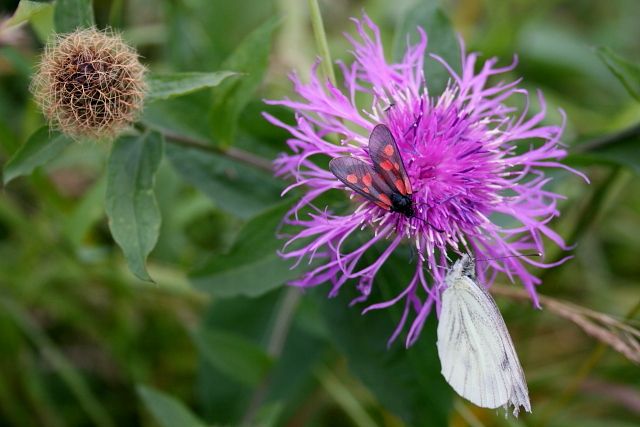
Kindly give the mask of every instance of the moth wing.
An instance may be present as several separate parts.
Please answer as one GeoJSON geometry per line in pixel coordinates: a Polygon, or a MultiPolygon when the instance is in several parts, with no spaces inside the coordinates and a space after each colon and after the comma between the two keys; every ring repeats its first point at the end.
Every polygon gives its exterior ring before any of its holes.
{"type": "Polygon", "coordinates": [[[390,210],[392,205],[389,195],[392,191],[388,185],[379,175],[374,169],[363,161],[352,157],[339,157],[331,160],[329,164],[329,168],[334,175],[344,184],[366,199],[376,204],[383,209],[390,210]]]}
{"type": "Polygon", "coordinates": [[[443,292],[441,313],[437,331],[437,345],[443,376],[457,393],[480,407],[496,408],[510,404],[514,406],[514,416],[518,414],[521,405],[530,413],[531,409],[525,378],[511,339],[503,319],[493,299],[487,291],[467,277],[460,276],[450,281],[451,285],[443,292]]]}
{"type": "Polygon", "coordinates": [[[403,195],[408,195],[412,194],[412,187],[396,142],[388,127],[382,124],[378,124],[373,130],[369,139],[369,154],[372,160],[375,169],[384,179],[391,188],[403,195]]]}

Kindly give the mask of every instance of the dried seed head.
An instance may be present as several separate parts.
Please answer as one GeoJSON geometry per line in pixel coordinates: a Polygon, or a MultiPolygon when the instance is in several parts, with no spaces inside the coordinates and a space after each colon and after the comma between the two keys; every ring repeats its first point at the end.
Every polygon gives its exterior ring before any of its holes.
{"type": "Polygon", "coordinates": [[[133,122],[141,108],[145,89],[144,75],[145,69],[140,63],[136,51],[126,44],[119,35],[109,31],[99,31],[93,28],[76,31],[57,38],[46,47],[39,68],[32,81],[31,90],[51,126],[74,138],[112,138],[124,128],[133,122]]]}

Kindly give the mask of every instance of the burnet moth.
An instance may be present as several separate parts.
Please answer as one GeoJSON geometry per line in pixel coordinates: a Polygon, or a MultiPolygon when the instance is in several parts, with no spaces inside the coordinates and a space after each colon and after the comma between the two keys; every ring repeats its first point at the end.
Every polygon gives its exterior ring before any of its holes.
{"type": "Polygon", "coordinates": [[[402,214],[409,218],[416,217],[412,197],[412,188],[396,143],[388,127],[380,123],[373,130],[369,139],[369,155],[373,164],[373,168],[362,160],[351,157],[341,157],[330,160],[329,169],[340,181],[360,195],[385,210],[402,214]]]}

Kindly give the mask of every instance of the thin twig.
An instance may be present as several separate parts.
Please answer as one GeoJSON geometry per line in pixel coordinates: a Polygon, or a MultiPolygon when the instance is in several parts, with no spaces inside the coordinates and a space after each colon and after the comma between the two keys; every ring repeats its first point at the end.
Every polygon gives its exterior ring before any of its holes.
{"type": "MultiPolygon", "coordinates": [[[[284,296],[282,303],[279,308],[267,346],[267,353],[271,358],[275,360],[279,358],[281,354],[293,320],[294,315],[301,297],[301,291],[297,288],[293,287],[289,287],[284,296]]],[[[255,390],[252,396],[241,425],[244,426],[253,426],[255,418],[266,396],[269,387],[272,381],[272,373],[268,373],[255,390]]]]}
{"type": "MultiPolygon", "coordinates": [[[[540,295],[539,299],[543,306],[555,314],[574,322],[588,334],[600,340],[598,345],[576,372],[573,378],[560,394],[541,415],[538,425],[543,426],[547,425],[555,413],[572,398],[604,355],[609,346],[615,349],[637,363],[640,359],[640,352],[637,344],[640,332],[624,323],[633,318],[640,310],[640,300],[635,304],[624,317],[624,321],[618,321],[609,316],[571,303],[565,302],[549,297],[540,295]],[[620,330],[621,337],[615,334],[614,329],[620,330]],[[599,321],[603,326],[598,325],[595,321],[599,321]]],[[[519,300],[529,299],[527,292],[523,290],[495,284],[491,289],[493,293],[519,300]]]]}
{"type": "Polygon", "coordinates": [[[167,142],[216,154],[222,155],[273,174],[273,169],[271,161],[244,150],[233,147],[226,148],[222,148],[194,138],[177,134],[164,130],[159,130],[164,136],[167,142]]]}
{"type": "MultiPolygon", "coordinates": [[[[557,412],[566,404],[570,401],[595,367],[605,354],[608,347],[607,344],[601,341],[591,353],[585,361],[580,367],[572,379],[562,392],[558,398],[553,400],[550,406],[543,413],[540,419],[539,426],[546,426],[557,412]]],[[[624,319],[626,321],[632,319],[640,310],[640,300],[629,310],[624,319]]]]}

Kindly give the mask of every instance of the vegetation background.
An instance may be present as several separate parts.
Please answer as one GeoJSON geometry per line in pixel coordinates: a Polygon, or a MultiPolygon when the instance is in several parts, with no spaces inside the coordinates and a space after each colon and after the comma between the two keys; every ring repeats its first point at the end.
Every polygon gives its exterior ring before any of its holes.
{"type": "MultiPolygon", "coordinates": [[[[60,0],[55,3],[22,1],[24,15],[12,17],[19,1],[0,1],[6,20],[0,28],[0,161],[4,166],[4,187],[0,197],[0,426],[164,426],[247,425],[278,426],[637,426],[640,422],[640,373],[631,333],[613,324],[614,318],[638,327],[640,231],[640,3],[636,0],[470,0],[442,1],[440,14],[432,1],[320,0],[332,58],[350,60],[349,47],[342,33],[354,31],[349,18],[365,11],[381,26],[390,58],[395,34],[407,17],[422,17],[437,50],[439,37],[453,29],[463,35],[469,49],[509,62],[516,53],[520,62],[512,77],[523,76],[527,89],[542,88],[551,107],[548,122],[559,123],[558,107],[567,111],[565,141],[571,154],[568,162],[586,172],[593,182],[588,186],[569,174],[558,173],[553,186],[568,196],[553,227],[576,246],[573,260],[542,274],[541,294],[549,297],[542,311],[534,310],[503,277],[494,289],[529,381],[533,412],[514,419],[498,411],[479,409],[455,396],[440,376],[432,321],[415,347],[407,350],[398,342],[388,350],[384,347],[398,314],[393,310],[361,316],[357,307],[348,308],[348,291],[329,301],[324,287],[303,294],[281,285],[296,274],[274,254],[281,244],[273,233],[289,201],[278,197],[283,184],[264,169],[284,145],[287,134],[266,123],[259,113],[265,109],[291,122],[293,113],[264,105],[262,99],[292,95],[286,75],[293,68],[306,75],[317,53],[307,2],[299,0],[100,0],[90,1],[60,0]],[[156,247],[137,275],[148,273],[155,283],[136,278],[111,236],[104,205],[111,203],[108,185],[112,142],[71,143],[48,131],[27,87],[44,44],[56,28],[79,23],[89,10],[99,28],[114,27],[139,51],[152,74],[230,70],[244,73],[220,84],[178,79],[184,90],[147,100],[140,126],[165,134],[153,190],[162,220],[156,247]],[[607,342],[627,347],[627,357],[609,347],[607,342]],[[37,151],[17,155],[28,141],[37,151]],[[580,306],[609,315],[600,319],[580,306]],[[585,322],[602,328],[585,332],[585,322]]],[[[399,253],[377,278],[375,301],[393,293],[398,280],[407,274],[408,253],[399,253]]],[[[112,162],[124,159],[122,151],[111,154],[112,162]]]]}

